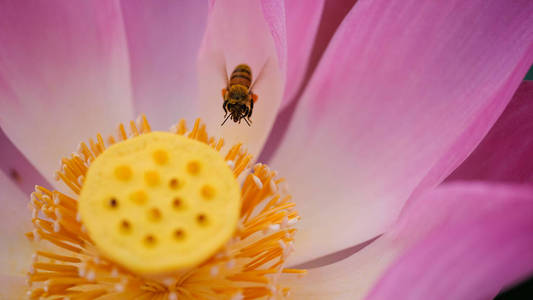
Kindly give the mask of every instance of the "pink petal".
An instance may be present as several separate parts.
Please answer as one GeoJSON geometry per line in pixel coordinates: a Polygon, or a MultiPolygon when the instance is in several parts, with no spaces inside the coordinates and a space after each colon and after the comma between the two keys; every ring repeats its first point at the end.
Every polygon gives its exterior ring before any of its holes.
{"type": "MultiPolygon", "coordinates": [[[[501,203],[493,204],[499,206],[497,210],[483,211],[480,216],[468,216],[458,224],[446,224],[436,229],[427,237],[421,240],[392,266],[374,288],[367,299],[389,299],[393,298],[428,299],[492,299],[504,288],[531,274],[533,266],[533,195],[531,191],[501,200],[501,203]],[[521,197],[528,197],[527,201],[522,201],[521,197]]],[[[495,195],[486,193],[481,195],[473,193],[465,196],[475,198],[479,202],[486,202],[495,195]]],[[[502,195],[497,192],[505,193],[513,191],[496,191],[496,197],[502,195]]],[[[479,203],[473,209],[479,210],[479,203]]],[[[455,210],[452,218],[457,218],[455,210]]],[[[419,226],[427,226],[423,222],[419,226]]]]}
{"type": "Polygon", "coordinates": [[[98,132],[110,132],[119,122],[132,119],[128,59],[122,19],[119,5],[113,1],[102,0],[79,3],[68,1],[47,1],[33,2],[19,1],[1,2],[0,7],[0,82],[0,124],[7,135],[24,154],[50,182],[62,156],[67,155],[74,150],[79,142],[93,136],[98,132]]]}
{"type": "Polygon", "coordinates": [[[281,101],[284,81],[286,48],[285,43],[284,12],[282,0],[230,0],[228,1],[215,1],[209,11],[207,29],[199,56],[199,98],[200,116],[205,119],[209,132],[216,136],[223,136],[227,143],[244,142],[250,153],[258,154],[261,149],[276,116],[281,101]],[[254,106],[252,117],[253,122],[251,128],[243,121],[239,124],[228,120],[224,126],[220,126],[224,119],[223,102],[221,91],[226,85],[225,76],[230,74],[237,65],[245,62],[251,67],[253,78],[258,77],[259,71],[263,70],[261,76],[253,90],[260,97],[254,106]]]}
{"type": "Polygon", "coordinates": [[[128,1],[121,1],[130,55],[132,85],[136,112],[146,114],[151,124],[154,128],[166,130],[181,118],[195,119],[198,113],[195,103],[197,78],[196,73],[196,60],[207,19],[207,2],[194,0],[182,1],[165,0],[161,1],[128,1]]]}
{"type": "MultiPolygon", "coordinates": [[[[304,87],[308,82],[318,63],[322,57],[325,51],[337,29],[343,20],[357,1],[358,0],[336,0],[332,1],[325,1],[320,22],[316,34],[308,64],[304,82],[300,88],[304,87]]],[[[291,99],[296,101],[299,99],[291,99]]]]}
{"type": "Polygon", "coordinates": [[[35,184],[46,186],[50,186],[46,179],[42,177],[38,170],[33,166],[8,138],[0,128],[0,171],[4,172],[9,178],[24,194],[29,195],[33,192],[35,184]]]}
{"type": "MultiPolygon", "coordinates": [[[[288,53],[291,57],[288,62],[288,73],[295,72],[291,70],[291,65],[294,67],[305,68],[305,74],[302,75],[301,82],[295,92],[295,96],[290,96],[290,90],[294,89],[294,78],[299,78],[295,75],[288,75],[287,78],[292,78],[286,84],[282,106],[277,116],[271,131],[263,148],[258,161],[269,161],[279,146],[284,137],[293,115],[299,99],[300,94],[304,91],[307,84],[325,50],[337,28],[343,19],[353,6],[356,0],[337,0],[325,2],[322,9],[322,14],[307,64],[303,67],[301,63],[292,63],[301,58],[296,55],[291,55],[295,48],[291,48],[291,44],[301,45],[298,41],[292,43],[290,35],[288,38],[288,53]]],[[[288,23],[288,34],[295,34],[295,28],[288,23]]],[[[299,1],[290,1],[287,6],[304,3],[299,1]]],[[[295,19],[294,25],[302,20],[300,19],[288,18],[287,21],[295,19]]]]}
{"type": "Polygon", "coordinates": [[[358,0],[336,0],[334,1],[325,1],[322,17],[316,36],[316,40],[314,45],[310,63],[310,67],[312,68],[316,67],[326,48],[329,44],[337,29],[343,20],[358,0]]]}
{"type": "Polygon", "coordinates": [[[0,295],[1,299],[25,299],[26,292],[27,290],[27,286],[25,282],[25,276],[14,276],[4,275],[0,274],[0,288],[3,290],[0,290],[0,295]]]}
{"type": "Polygon", "coordinates": [[[302,279],[294,281],[295,286],[291,289],[295,299],[361,299],[374,287],[370,299],[487,299],[505,286],[520,278],[533,270],[533,201],[533,187],[526,186],[460,183],[444,185],[428,193],[423,194],[402,216],[392,229],[370,245],[348,258],[331,265],[310,270],[308,275],[302,279]],[[427,287],[428,294],[422,294],[427,287]]]}
{"type": "Polygon", "coordinates": [[[447,179],[448,181],[457,180],[487,180],[492,181],[533,182],[533,121],[533,81],[524,81],[514,95],[512,100],[498,120],[477,148],[447,179]]]}
{"type": "Polygon", "coordinates": [[[2,229],[2,233],[0,237],[0,277],[0,299],[21,299],[24,292],[25,280],[25,275],[29,269],[31,261],[32,250],[29,242],[23,234],[31,229],[30,216],[27,206],[29,196],[24,195],[17,187],[4,173],[0,171],[0,202],[2,206],[0,210],[0,225],[2,229]]]}
{"type": "Polygon", "coordinates": [[[271,0],[260,0],[261,8],[263,16],[269,29],[275,45],[278,61],[278,63],[283,70],[287,69],[286,68],[287,62],[287,39],[286,20],[286,16],[285,1],[271,0]]]}
{"type": "Polygon", "coordinates": [[[295,253],[300,262],[357,244],[382,233],[396,218],[407,198],[414,192],[420,192],[440,182],[476,146],[507,104],[533,59],[532,28],[533,2],[483,1],[434,1],[421,5],[413,0],[397,2],[379,0],[358,2],[339,28],[298,106],[285,138],[272,160],[272,166],[287,178],[303,219],[295,253]]]}
{"type": "Polygon", "coordinates": [[[295,95],[300,89],[305,75],[308,70],[308,63],[315,40],[318,27],[321,19],[325,0],[312,0],[310,1],[286,1],[286,7],[287,47],[287,67],[286,78],[288,79],[286,83],[283,98],[283,106],[294,100],[295,95]]]}

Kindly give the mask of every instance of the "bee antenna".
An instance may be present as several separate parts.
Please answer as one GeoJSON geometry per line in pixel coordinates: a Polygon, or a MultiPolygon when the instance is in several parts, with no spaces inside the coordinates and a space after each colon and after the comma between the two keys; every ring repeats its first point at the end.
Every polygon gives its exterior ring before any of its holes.
{"type": "Polygon", "coordinates": [[[223,126],[228,119],[231,115],[231,114],[227,116],[224,120],[220,126],[223,126]]]}

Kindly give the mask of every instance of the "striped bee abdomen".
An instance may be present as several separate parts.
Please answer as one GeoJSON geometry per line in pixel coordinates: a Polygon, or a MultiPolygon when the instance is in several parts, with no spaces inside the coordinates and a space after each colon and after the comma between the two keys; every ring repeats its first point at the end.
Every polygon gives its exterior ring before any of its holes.
{"type": "Polygon", "coordinates": [[[251,69],[248,65],[244,64],[241,64],[236,66],[231,75],[229,85],[242,85],[246,87],[247,88],[249,88],[252,82],[252,76],[251,69]]]}
{"type": "Polygon", "coordinates": [[[254,104],[258,97],[251,91],[252,85],[252,72],[250,66],[246,64],[240,64],[235,67],[225,88],[222,90],[224,116],[225,118],[221,125],[222,126],[230,117],[234,122],[239,123],[244,120],[249,127],[252,121],[250,118],[253,112],[254,104]]]}

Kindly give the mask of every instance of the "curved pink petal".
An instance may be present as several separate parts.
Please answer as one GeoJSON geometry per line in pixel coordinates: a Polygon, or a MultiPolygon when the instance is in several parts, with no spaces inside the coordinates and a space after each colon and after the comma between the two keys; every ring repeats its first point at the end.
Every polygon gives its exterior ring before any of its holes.
{"type": "Polygon", "coordinates": [[[31,230],[30,214],[27,208],[29,196],[24,195],[10,179],[0,170],[0,202],[2,206],[0,210],[0,223],[2,230],[0,237],[0,299],[22,299],[25,291],[25,274],[29,269],[31,262],[32,250],[29,242],[25,237],[24,233],[31,230]]]}
{"type": "MultiPolygon", "coordinates": [[[[462,223],[450,225],[437,229],[411,249],[395,263],[373,289],[366,299],[389,299],[393,298],[428,299],[492,299],[503,289],[530,275],[533,269],[533,194],[530,193],[528,201],[508,201],[504,206],[475,218],[470,217],[462,223]]],[[[491,195],[485,194],[479,201],[486,201],[491,195]]]]}
{"type": "Polygon", "coordinates": [[[300,102],[283,141],[272,159],[272,166],[286,177],[302,217],[301,230],[296,246],[297,261],[303,261],[357,244],[382,233],[396,218],[403,205],[410,195],[436,185],[476,146],[507,104],[533,59],[533,18],[533,1],[445,1],[420,4],[413,0],[400,2],[363,0],[356,4],[335,35],[300,102]]]}
{"type": "Polygon", "coordinates": [[[291,17],[286,14],[285,1],[273,0],[261,0],[260,2],[262,14],[271,34],[277,54],[278,64],[282,70],[286,70],[287,66],[287,40],[286,17],[291,17]]]}
{"type": "Polygon", "coordinates": [[[128,58],[120,8],[115,1],[100,0],[77,3],[69,1],[3,1],[0,6],[0,124],[7,135],[47,179],[53,182],[53,174],[58,167],[60,158],[76,149],[79,142],[99,132],[111,132],[119,121],[132,119],[128,58]]]}
{"type": "Polygon", "coordinates": [[[290,283],[294,285],[291,290],[295,299],[361,299],[372,290],[371,299],[489,299],[481,296],[494,295],[504,286],[533,270],[533,239],[533,188],[529,186],[505,185],[494,185],[478,183],[455,183],[441,186],[415,200],[412,206],[404,212],[399,220],[389,231],[365,248],[346,259],[330,265],[310,270],[308,276],[290,283]],[[416,294],[426,288],[430,293],[434,287],[435,296],[416,294]],[[512,253],[515,263],[508,264],[512,253]],[[461,297],[461,292],[468,293],[469,297],[461,297]],[[483,289],[475,285],[485,282],[483,289]],[[450,294],[439,294],[442,290],[450,294]],[[459,273],[446,273],[453,270],[459,273]],[[454,285],[462,289],[453,289],[454,285]],[[522,261],[524,266],[518,266],[522,261]]]}
{"type": "MultiPolygon", "coordinates": [[[[335,1],[326,1],[322,6],[322,13],[315,37],[308,57],[305,65],[302,65],[301,56],[299,53],[294,53],[296,49],[303,48],[300,44],[297,30],[301,30],[294,25],[299,23],[302,19],[288,18],[287,21],[294,20],[294,24],[287,24],[288,35],[293,35],[287,37],[288,41],[288,54],[290,58],[288,62],[287,78],[289,78],[285,88],[282,106],[277,116],[273,127],[262,150],[261,154],[257,161],[269,161],[275,151],[276,151],[284,137],[294,113],[300,93],[304,90],[326,48],[340,23],[353,6],[356,0],[337,0],[335,1]],[[295,79],[299,73],[301,77],[297,88],[294,87],[295,79]],[[304,68],[304,74],[300,74],[301,68],[304,68]],[[297,44],[295,49],[292,45],[297,44]],[[296,74],[291,75],[291,72],[296,74]]],[[[305,3],[300,1],[290,1],[287,4],[288,11],[292,5],[295,6],[305,3]]],[[[293,13],[300,12],[299,10],[293,13]]],[[[291,14],[289,10],[287,13],[291,14]]]]}
{"type": "Polygon", "coordinates": [[[194,0],[180,1],[167,0],[161,1],[128,1],[121,1],[128,44],[131,69],[131,77],[136,114],[145,113],[154,128],[165,130],[182,118],[195,119],[197,114],[196,97],[196,60],[202,37],[205,30],[207,18],[207,2],[194,0]]]}
{"type": "Polygon", "coordinates": [[[17,186],[21,191],[27,195],[30,195],[34,190],[35,184],[46,186],[51,186],[48,182],[17,148],[8,138],[0,128],[0,171],[4,172],[17,186]]]}
{"type": "MultiPolygon", "coordinates": [[[[357,1],[358,0],[337,0],[333,1],[325,1],[322,12],[320,23],[317,30],[315,39],[309,59],[307,67],[307,71],[304,78],[305,82],[300,87],[304,87],[314,71],[336,31],[343,20],[357,1]]],[[[296,101],[298,99],[292,99],[296,101]]]]}
{"type": "Polygon", "coordinates": [[[312,0],[310,1],[286,1],[286,19],[287,41],[287,68],[286,77],[287,79],[284,91],[282,107],[286,105],[292,101],[301,87],[308,68],[309,61],[322,15],[324,6],[324,0],[312,0]]]}
{"type": "Polygon", "coordinates": [[[492,181],[533,182],[533,121],[533,81],[524,81],[515,93],[512,100],[498,120],[481,143],[469,157],[447,178],[448,181],[459,180],[485,180],[492,181]]]}
{"type": "Polygon", "coordinates": [[[214,1],[209,11],[207,28],[199,56],[198,76],[199,84],[199,112],[201,117],[205,119],[209,132],[217,136],[223,136],[227,143],[244,142],[250,153],[258,154],[262,147],[275,118],[281,102],[284,82],[286,49],[285,47],[284,8],[282,0],[263,1],[255,0],[229,0],[227,1],[214,1]],[[242,62],[251,66],[253,78],[260,77],[252,90],[260,97],[254,105],[252,117],[253,122],[250,127],[243,120],[240,125],[228,120],[224,126],[220,126],[224,119],[223,102],[221,91],[226,85],[226,79],[236,66],[242,62]]]}
{"type": "Polygon", "coordinates": [[[322,18],[316,36],[316,40],[313,48],[313,53],[311,57],[311,64],[314,68],[319,61],[330,42],[340,24],[358,0],[337,0],[335,1],[325,1],[322,18]]]}

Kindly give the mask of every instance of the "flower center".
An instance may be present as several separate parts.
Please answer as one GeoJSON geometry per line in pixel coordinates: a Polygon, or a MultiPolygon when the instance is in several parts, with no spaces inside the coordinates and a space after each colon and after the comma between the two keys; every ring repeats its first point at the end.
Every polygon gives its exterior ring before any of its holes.
{"type": "Polygon", "coordinates": [[[232,236],[238,221],[240,206],[240,188],[231,170],[218,152],[204,143],[175,134],[162,132],[151,132],[116,144],[106,150],[95,159],[88,171],[79,197],[79,210],[82,222],[86,227],[91,238],[102,253],[127,268],[138,273],[160,274],[194,266],[205,260],[212,255],[232,236]]]}
{"type": "Polygon", "coordinates": [[[209,137],[203,124],[198,119],[189,132],[183,119],[169,133],[153,132],[143,115],[139,123],[129,122],[130,132],[120,123],[117,135],[104,138],[99,134],[87,143],[80,143],[78,151],[63,159],[56,178],[70,189],[72,197],[58,191],[37,186],[31,199],[33,230],[26,235],[35,242],[36,249],[32,266],[28,273],[29,299],[167,299],[171,300],[214,299],[284,299],[291,288],[285,284],[283,278],[304,274],[305,270],[285,268],[286,260],[292,251],[295,231],[294,225],[300,218],[290,195],[280,186],[285,181],[263,163],[250,166],[251,157],[239,143],[223,151],[224,140],[209,137]]]}

